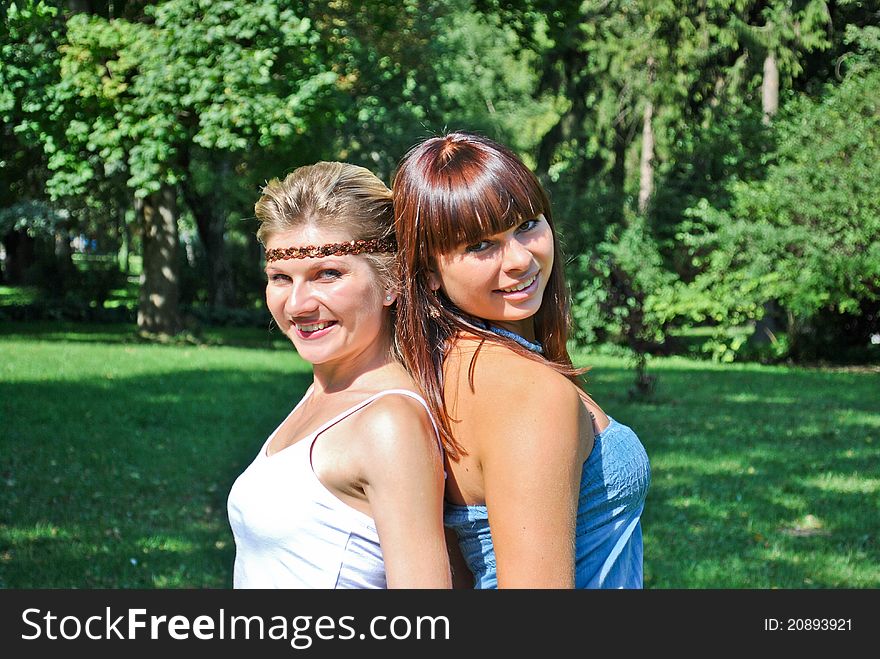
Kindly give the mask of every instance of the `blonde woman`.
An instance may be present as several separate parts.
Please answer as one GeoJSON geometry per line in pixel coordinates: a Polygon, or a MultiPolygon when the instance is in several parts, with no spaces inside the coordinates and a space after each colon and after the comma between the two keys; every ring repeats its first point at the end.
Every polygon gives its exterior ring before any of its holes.
{"type": "Polygon", "coordinates": [[[444,476],[442,452],[429,410],[397,356],[394,333],[394,311],[399,289],[395,273],[391,194],[387,187],[367,169],[343,163],[323,162],[295,170],[282,181],[272,180],[254,207],[260,224],[257,236],[266,248],[266,303],[278,328],[291,340],[300,357],[313,364],[313,382],[299,402],[262,445],[252,463],[236,480],[228,497],[228,514],[236,545],[234,588],[443,588],[451,585],[442,521],[444,476]]]}

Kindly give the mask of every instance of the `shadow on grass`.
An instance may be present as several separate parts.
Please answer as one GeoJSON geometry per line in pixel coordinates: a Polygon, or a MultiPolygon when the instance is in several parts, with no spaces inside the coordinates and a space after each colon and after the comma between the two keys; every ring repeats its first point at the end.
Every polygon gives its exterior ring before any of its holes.
{"type": "MultiPolygon", "coordinates": [[[[226,497],[233,481],[250,462],[263,441],[299,399],[310,381],[309,373],[284,371],[273,354],[197,368],[180,353],[169,351],[169,366],[137,377],[114,373],[114,377],[64,375],[69,381],[21,378],[19,383],[0,382],[0,588],[228,588],[234,549],[226,515],[226,497]]],[[[644,517],[646,588],[880,588],[880,515],[880,407],[878,374],[760,367],[722,367],[690,361],[662,361],[650,368],[659,378],[654,399],[637,403],[626,398],[633,372],[606,358],[591,371],[587,387],[607,413],[636,429],[652,461],[652,481],[644,517]]],[[[76,359],[107,359],[107,351],[91,347],[76,359]]],[[[86,342],[103,343],[94,333],[85,332],[86,342]]],[[[49,361],[67,353],[53,350],[49,361]]]]}
{"type": "Polygon", "coordinates": [[[76,382],[0,383],[0,398],[9,414],[0,443],[0,588],[74,588],[229,587],[234,548],[226,517],[226,497],[234,479],[250,463],[264,440],[303,394],[311,380],[310,374],[294,373],[281,377],[275,372],[220,370],[185,370],[105,381],[90,378],[76,382]]]}

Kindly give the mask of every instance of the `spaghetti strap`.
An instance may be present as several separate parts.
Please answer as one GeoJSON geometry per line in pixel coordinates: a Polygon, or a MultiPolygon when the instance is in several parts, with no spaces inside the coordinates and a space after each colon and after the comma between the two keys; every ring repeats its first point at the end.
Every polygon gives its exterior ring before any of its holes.
{"type": "Polygon", "coordinates": [[[419,402],[420,404],[425,410],[434,430],[435,435],[441,455],[445,454],[443,446],[440,437],[440,432],[428,405],[426,401],[418,394],[409,390],[403,389],[390,389],[380,393],[380,395],[391,393],[395,393],[407,396],[419,402]]]}
{"type": "Polygon", "coordinates": [[[314,384],[310,384],[306,391],[294,407],[270,434],[266,441],[265,441],[261,450],[261,454],[265,455],[269,445],[285,422],[300,408],[307,398],[309,398],[313,390],[314,384]]]}
{"type": "Polygon", "coordinates": [[[434,429],[436,439],[442,456],[444,453],[443,446],[440,440],[439,430],[435,421],[425,400],[418,394],[412,391],[404,389],[388,389],[374,394],[362,401],[345,410],[320,426],[309,435],[312,444],[314,443],[319,435],[334,425],[368,405],[379,398],[391,394],[398,394],[406,396],[419,402],[425,410],[431,422],[434,429]]]}

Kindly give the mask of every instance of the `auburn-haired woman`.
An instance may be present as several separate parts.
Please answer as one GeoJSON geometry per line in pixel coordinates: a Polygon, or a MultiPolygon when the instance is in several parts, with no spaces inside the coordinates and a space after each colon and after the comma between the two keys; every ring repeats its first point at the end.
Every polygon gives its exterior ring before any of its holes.
{"type": "Polygon", "coordinates": [[[480,135],[456,132],[427,139],[410,150],[400,163],[392,184],[402,286],[398,307],[398,334],[406,365],[414,375],[438,422],[445,447],[447,472],[445,524],[454,534],[473,581],[461,567],[454,569],[456,584],[479,587],[640,588],[643,584],[643,547],[640,521],[650,480],[649,458],[634,431],[609,416],[585,393],[566,348],[569,313],[561,256],[548,198],[536,177],[510,149],[480,135]]]}

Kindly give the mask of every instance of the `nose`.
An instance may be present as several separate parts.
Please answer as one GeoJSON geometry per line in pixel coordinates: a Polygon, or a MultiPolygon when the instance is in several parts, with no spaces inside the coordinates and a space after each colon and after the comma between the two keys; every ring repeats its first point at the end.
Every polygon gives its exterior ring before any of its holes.
{"type": "Polygon", "coordinates": [[[533,256],[531,252],[520,240],[518,235],[514,234],[508,238],[504,247],[503,262],[504,270],[510,272],[516,272],[529,270],[533,260],[533,256]]]}
{"type": "Polygon", "coordinates": [[[308,282],[292,282],[290,286],[284,306],[284,312],[289,316],[294,318],[308,315],[317,310],[318,303],[308,282]]]}

